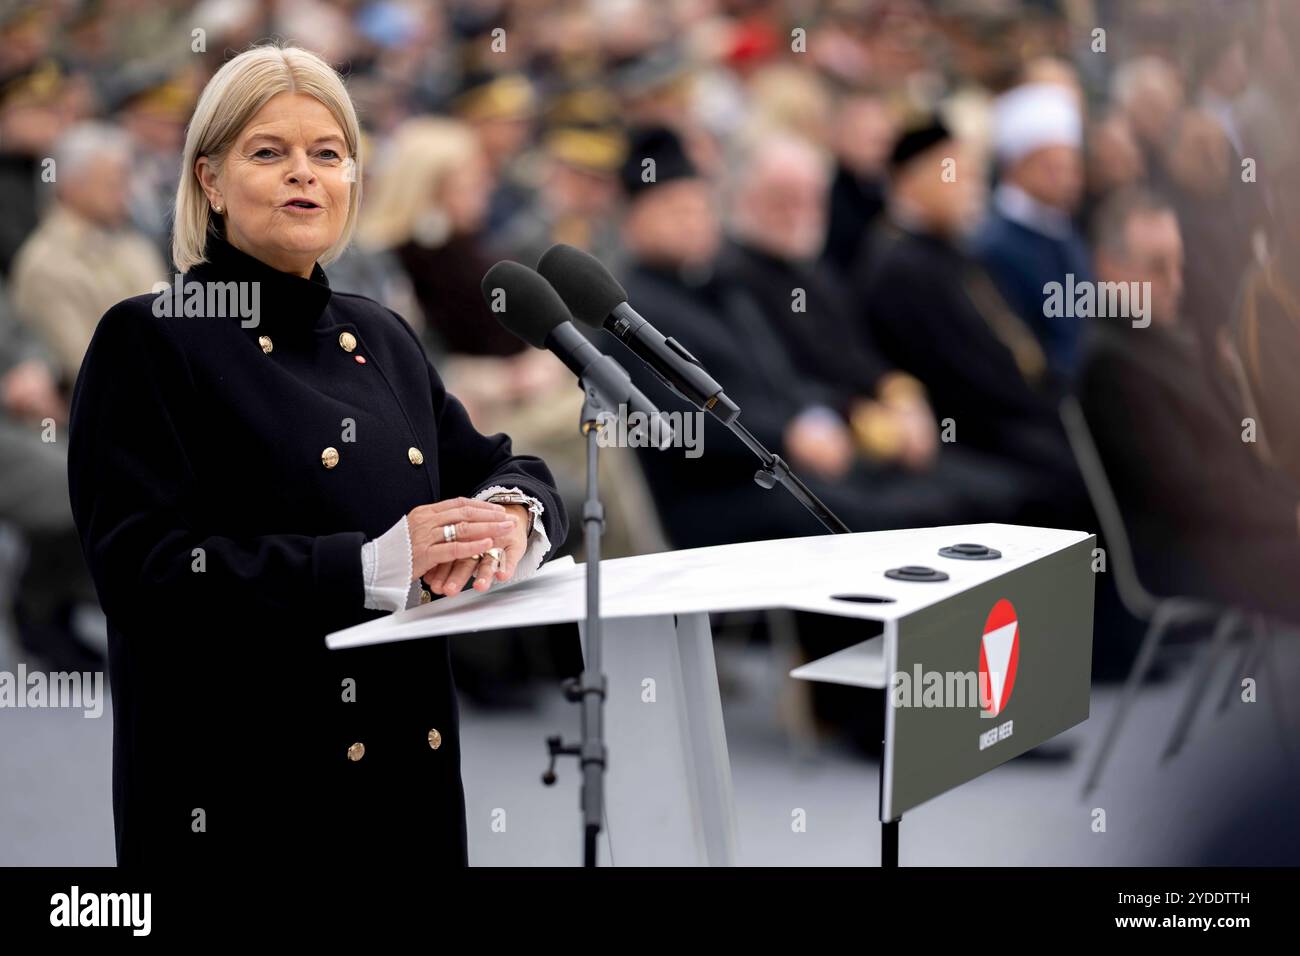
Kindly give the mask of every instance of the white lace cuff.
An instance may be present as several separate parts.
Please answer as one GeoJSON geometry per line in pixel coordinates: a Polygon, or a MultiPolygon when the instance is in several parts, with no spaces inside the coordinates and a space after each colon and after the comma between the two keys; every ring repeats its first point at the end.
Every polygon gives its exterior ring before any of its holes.
{"type": "Polygon", "coordinates": [[[406,518],[404,514],[391,528],[376,539],[363,544],[361,555],[366,608],[389,611],[403,610],[419,603],[419,582],[412,580],[412,558],[410,536],[406,518]]]}
{"type": "Polygon", "coordinates": [[[527,495],[517,487],[506,487],[497,485],[485,489],[473,496],[479,500],[485,500],[492,495],[506,493],[520,494],[528,498],[528,508],[533,516],[533,529],[528,539],[526,551],[517,563],[515,573],[511,581],[522,581],[533,575],[540,566],[551,545],[541,518],[544,511],[544,505],[535,497],[527,495]]]}

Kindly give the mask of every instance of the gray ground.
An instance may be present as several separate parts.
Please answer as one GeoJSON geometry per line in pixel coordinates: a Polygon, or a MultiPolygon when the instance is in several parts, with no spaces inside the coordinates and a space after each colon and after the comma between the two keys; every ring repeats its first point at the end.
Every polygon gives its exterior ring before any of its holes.
{"type": "MultiPolygon", "coordinates": [[[[1184,754],[1164,765],[1157,758],[1189,677],[1185,668],[1167,682],[1144,689],[1101,789],[1087,802],[1078,795],[1085,764],[1117,699],[1113,686],[1095,689],[1090,720],[1053,742],[1071,746],[1073,759],[1057,761],[1020,758],[909,813],[900,827],[903,865],[1173,865],[1201,863],[1299,862],[1300,774],[1267,702],[1268,678],[1260,676],[1260,704],[1233,703],[1221,717],[1206,702],[1184,754]],[[1106,809],[1106,833],[1092,832],[1094,807],[1106,809]]],[[[719,667],[727,687],[724,708],[735,790],[740,861],[744,865],[875,865],[879,860],[876,765],[832,744],[792,747],[777,718],[770,690],[781,681],[765,649],[718,642],[719,667]],[[790,812],[796,806],[807,810],[807,832],[791,833],[790,812]]],[[[0,709],[0,865],[112,865],[113,859],[110,777],[111,715],[85,720],[80,711],[0,709]]],[[[562,761],[559,784],[549,789],[540,784],[546,734],[577,737],[579,711],[547,687],[535,711],[485,711],[463,704],[463,749],[472,863],[476,865],[575,865],[579,860],[576,762],[562,761]],[[508,832],[492,832],[492,807],[510,807],[508,832]]],[[[1296,688],[1300,649],[1295,638],[1276,640],[1276,666],[1296,688]]],[[[0,670],[16,670],[15,648],[8,634],[0,633],[0,670]]],[[[1300,739],[1300,699],[1291,698],[1289,740],[1300,739]]]]}

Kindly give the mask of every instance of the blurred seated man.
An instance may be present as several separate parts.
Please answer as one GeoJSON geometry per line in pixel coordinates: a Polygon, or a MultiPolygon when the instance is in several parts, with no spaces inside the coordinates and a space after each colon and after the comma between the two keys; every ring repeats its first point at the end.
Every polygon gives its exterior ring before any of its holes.
{"type": "Polygon", "coordinates": [[[956,140],[939,118],[928,115],[898,138],[890,158],[891,193],[886,215],[863,247],[854,297],[865,311],[872,338],[890,364],[916,377],[924,385],[944,437],[961,448],[982,452],[1018,468],[1022,521],[1060,527],[1089,527],[1084,492],[1057,414],[1061,388],[1034,333],[1006,303],[984,269],[961,249],[960,241],[979,215],[985,190],[977,175],[945,176],[946,168],[969,171],[967,145],[956,140]]]}
{"type": "MultiPolygon", "coordinates": [[[[858,454],[852,431],[834,407],[836,390],[799,369],[782,337],[769,326],[755,292],[713,268],[722,237],[708,182],[699,177],[676,135],[663,126],[634,131],[622,182],[630,199],[623,234],[631,264],[623,279],[631,304],[665,334],[676,338],[700,360],[742,410],[741,420],[768,449],[784,457],[812,490],[855,531],[934,525],[1007,515],[1008,507],[997,489],[951,488],[927,474],[871,463],[858,454]]],[[[642,459],[670,539],[678,546],[687,547],[820,533],[825,529],[782,489],[761,490],[753,481],[757,458],[711,416],[705,415],[702,454],[688,456],[686,447],[643,451],[642,459]]],[[[664,411],[687,407],[623,350],[609,342],[610,352],[626,364],[638,386],[664,411]]]]}
{"type": "Polygon", "coordinates": [[[998,488],[992,499],[1013,500],[1022,476],[983,451],[939,442],[935,418],[922,385],[910,375],[893,368],[879,355],[860,316],[851,309],[847,291],[829,266],[816,259],[825,232],[828,185],[825,163],[814,147],[801,139],[768,137],[735,167],[731,226],[734,237],[718,261],[723,277],[746,289],[781,342],[800,378],[823,389],[853,432],[857,453],[876,465],[894,465],[915,473],[924,473],[954,489],[998,488]]]}
{"type": "MultiPolygon", "coordinates": [[[[1055,83],[1030,83],[1012,89],[995,102],[993,121],[993,137],[1002,178],[993,196],[992,207],[974,239],[974,251],[996,283],[1006,301],[1037,336],[1048,363],[1058,375],[1070,376],[1076,368],[1083,321],[1072,313],[1052,317],[1045,307],[1046,285],[1092,280],[1086,244],[1072,221],[1083,195],[1082,120],[1075,92],[1055,83]]],[[[959,163],[955,170],[957,180],[971,173],[959,163]]]]}
{"type": "Polygon", "coordinates": [[[924,469],[934,461],[938,443],[934,419],[917,380],[889,368],[871,346],[866,330],[858,328],[844,288],[829,266],[816,260],[826,231],[828,190],[827,171],[822,156],[812,145],[792,137],[767,137],[755,145],[735,168],[731,190],[730,227],[733,241],[724,247],[717,266],[723,278],[747,289],[781,342],[800,377],[825,389],[834,407],[852,426],[859,449],[880,460],[895,460],[909,468],[924,469]]]}
{"type": "Polygon", "coordinates": [[[1262,463],[1252,450],[1249,425],[1225,383],[1208,378],[1200,338],[1179,316],[1183,284],[1183,246],[1176,214],[1166,203],[1146,193],[1117,193],[1098,214],[1095,246],[1099,272],[1105,281],[1149,283],[1151,325],[1137,328],[1127,319],[1099,320],[1093,327],[1080,388],[1087,419],[1122,509],[1143,581],[1156,593],[1184,595],[1235,604],[1300,622],[1300,486],[1262,463]]]}
{"type": "Polygon", "coordinates": [[[71,128],[57,143],[54,159],[56,199],[38,227],[18,251],[14,264],[11,289],[16,315],[32,329],[51,354],[60,376],[69,381],[74,380],[97,323],[107,309],[123,298],[148,292],[156,283],[168,281],[168,269],[151,241],[128,225],[132,144],[122,131],[102,123],[84,123],[71,128]]]}

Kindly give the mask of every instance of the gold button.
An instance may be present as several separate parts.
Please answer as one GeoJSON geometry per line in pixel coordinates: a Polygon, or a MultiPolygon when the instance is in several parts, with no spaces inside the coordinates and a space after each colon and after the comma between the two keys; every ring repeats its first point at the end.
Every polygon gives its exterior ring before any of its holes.
{"type": "Polygon", "coordinates": [[[428,739],[430,747],[435,750],[439,749],[442,741],[442,735],[436,728],[430,730],[428,734],[428,739]]]}
{"type": "Polygon", "coordinates": [[[334,447],[326,447],[321,454],[321,462],[326,469],[331,469],[336,466],[340,458],[339,453],[334,447]]]}
{"type": "Polygon", "coordinates": [[[360,760],[364,756],[365,750],[364,744],[360,742],[356,742],[349,746],[347,753],[348,760],[355,762],[360,760]]]}
{"type": "Polygon", "coordinates": [[[432,598],[431,592],[422,588],[421,590],[420,603],[425,604],[431,602],[432,598]]]}
{"type": "Polygon", "coordinates": [[[423,464],[424,458],[422,453],[417,447],[410,447],[408,450],[408,458],[412,465],[418,466],[423,464]]]}
{"type": "Polygon", "coordinates": [[[351,332],[345,331],[339,335],[339,343],[342,349],[347,352],[352,352],[355,348],[357,344],[357,339],[351,332]]]}
{"type": "Polygon", "coordinates": [[[269,354],[272,350],[273,346],[271,338],[265,335],[261,335],[258,340],[263,352],[269,354]]]}

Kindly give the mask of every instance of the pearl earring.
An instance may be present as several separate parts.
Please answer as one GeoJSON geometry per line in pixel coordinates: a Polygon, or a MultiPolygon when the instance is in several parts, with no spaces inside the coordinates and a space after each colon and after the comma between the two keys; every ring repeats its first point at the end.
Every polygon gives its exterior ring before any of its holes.
{"type": "Polygon", "coordinates": [[[222,205],[213,205],[213,209],[215,213],[220,214],[222,211],[222,205]]]}

